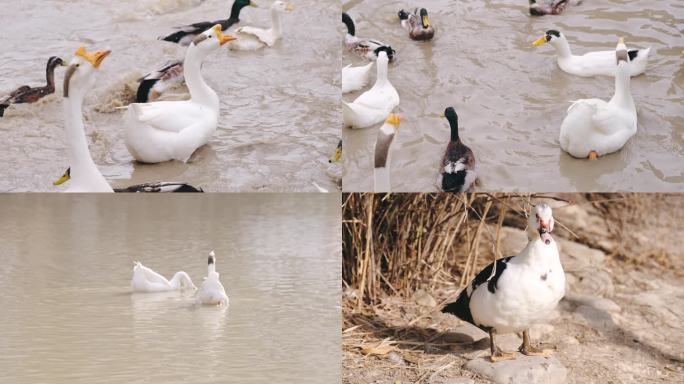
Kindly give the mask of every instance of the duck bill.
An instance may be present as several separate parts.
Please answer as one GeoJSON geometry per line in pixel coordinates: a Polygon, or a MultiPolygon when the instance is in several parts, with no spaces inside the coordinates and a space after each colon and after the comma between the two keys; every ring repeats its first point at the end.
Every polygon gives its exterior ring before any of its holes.
{"type": "Polygon", "coordinates": [[[285,10],[288,12],[290,12],[294,11],[294,5],[291,3],[287,3],[285,10]]]}
{"type": "Polygon", "coordinates": [[[544,223],[544,222],[540,220],[539,223],[539,229],[538,231],[541,239],[544,243],[549,244],[551,240],[551,236],[550,234],[551,230],[550,227],[550,223],[544,223]]]}
{"type": "Polygon", "coordinates": [[[340,148],[338,148],[329,160],[330,163],[334,163],[338,162],[341,158],[342,154],[342,149],[340,148]]]}
{"type": "Polygon", "coordinates": [[[545,36],[541,36],[541,37],[534,41],[533,44],[535,46],[539,46],[545,43],[546,43],[546,38],[545,36]]]}
{"type": "Polygon", "coordinates": [[[111,50],[100,50],[93,52],[90,54],[92,58],[91,62],[95,68],[99,68],[99,67],[104,60],[111,52],[111,50]]]}
{"type": "Polygon", "coordinates": [[[400,125],[401,121],[401,117],[397,114],[391,114],[387,117],[386,122],[387,123],[393,125],[397,127],[400,125]]]}
{"type": "Polygon", "coordinates": [[[234,36],[229,34],[224,34],[220,32],[217,33],[218,40],[219,38],[220,45],[224,45],[226,43],[237,39],[238,38],[234,36]]]}
{"type": "Polygon", "coordinates": [[[53,182],[53,185],[57,186],[62,184],[70,180],[70,173],[68,169],[57,181],[53,182]]]}
{"type": "Polygon", "coordinates": [[[430,25],[429,16],[425,15],[426,16],[422,16],[422,22],[423,28],[428,28],[430,25]]]}

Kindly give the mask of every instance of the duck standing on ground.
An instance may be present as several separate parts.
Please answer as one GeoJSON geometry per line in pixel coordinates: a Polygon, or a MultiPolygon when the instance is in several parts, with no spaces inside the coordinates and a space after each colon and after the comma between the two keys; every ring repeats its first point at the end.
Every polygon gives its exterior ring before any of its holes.
{"type": "Polygon", "coordinates": [[[217,128],[220,103],[218,96],[205,82],[201,74],[201,64],[208,55],[224,44],[237,38],[221,32],[221,26],[217,25],[197,36],[187,49],[183,67],[186,84],[190,93],[190,100],[174,101],[160,101],[152,103],[134,103],[129,105],[125,118],[125,141],[127,149],[137,161],[147,163],[156,163],[174,160],[186,162],[197,149],[206,144],[215,132],[217,128]]]}
{"type": "Polygon", "coordinates": [[[637,111],[630,89],[629,53],[621,37],[614,53],[617,64],[615,74],[615,91],[613,97],[607,102],[600,99],[581,99],[574,102],[567,110],[567,115],[561,124],[559,141],[562,149],[574,157],[593,159],[620,150],[637,131],[637,111]]]}
{"type": "Polygon", "coordinates": [[[534,207],[528,219],[527,232],[528,244],[518,255],[500,259],[484,268],[460,294],[456,302],[447,305],[441,312],[453,314],[489,333],[492,362],[516,358],[515,353],[502,352],[495,344],[495,335],[509,333],[523,333],[523,342],[518,351],[526,355],[548,356],[552,352],[534,347],[530,344],[529,330],[531,326],[548,318],[565,293],[565,275],[561,264],[557,246],[550,234],[555,226],[551,208],[546,204],[541,204],[534,207]]]}
{"type": "Polygon", "coordinates": [[[206,305],[220,305],[229,306],[229,299],[219,278],[219,274],[216,270],[215,265],[215,255],[214,251],[211,251],[208,258],[208,274],[201,286],[197,294],[197,299],[198,303],[206,305]]]}
{"type": "Polygon", "coordinates": [[[200,22],[189,25],[178,27],[179,31],[170,34],[159,38],[161,40],[177,43],[183,46],[187,46],[200,34],[217,24],[221,25],[222,30],[226,31],[233,25],[239,23],[239,16],[242,9],[248,6],[256,7],[256,5],[253,1],[247,0],[235,0],[231,8],[231,12],[229,18],[212,22],[200,22]]]}
{"type": "Polygon", "coordinates": [[[345,45],[349,51],[359,56],[364,57],[370,60],[377,60],[379,52],[384,51],[386,52],[390,62],[394,60],[395,50],[388,45],[378,40],[366,38],[360,38],[355,35],[356,33],[354,21],[347,13],[342,13],[342,22],[346,25],[347,31],[345,38],[345,45]]]}
{"type": "Polygon", "coordinates": [[[451,131],[451,136],[442,160],[440,172],[441,180],[441,187],[444,192],[466,192],[470,190],[477,178],[475,170],[475,157],[471,149],[462,143],[459,136],[458,115],[453,107],[447,107],[442,116],[448,120],[451,131]]]}
{"type": "MultiPolygon", "coordinates": [[[[600,75],[613,77],[615,74],[616,67],[614,50],[589,52],[580,56],[572,55],[569,44],[564,34],[556,30],[549,30],[542,36],[532,43],[535,47],[547,43],[554,47],[557,53],[557,62],[559,67],[565,72],[579,76],[595,76],[600,75]]],[[[645,71],[650,51],[650,47],[645,49],[638,49],[628,50],[629,61],[627,65],[631,76],[636,76],[641,74],[645,71]]]]}
{"type": "Polygon", "coordinates": [[[421,41],[431,40],[434,35],[434,28],[431,24],[427,11],[424,7],[420,9],[416,8],[412,14],[402,9],[397,13],[401,22],[401,26],[408,31],[411,39],[421,41]]]}
{"type": "Polygon", "coordinates": [[[54,71],[57,66],[66,66],[66,64],[61,58],[54,56],[49,58],[46,67],[46,86],[40,87],[30,87],[25,85],[18,88],[5,97],[0,98],[0,117],[4,116],[4,111],[12,104],[33,103],[55,91],[54,78],[54,71]]]}

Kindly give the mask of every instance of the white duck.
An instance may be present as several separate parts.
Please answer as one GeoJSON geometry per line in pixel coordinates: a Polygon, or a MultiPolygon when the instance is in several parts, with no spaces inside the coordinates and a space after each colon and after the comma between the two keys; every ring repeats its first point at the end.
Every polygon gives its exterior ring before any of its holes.
{"type": "Polygon", "coordinates": [[[559,142],[562,149],[574,157],[592,159],[620,150],[637,131],[637,114],[635,104],[630,91],[630,80],[629,57],[627,49],[622,38],[620,38],[613,59],[617,61],[615,77],[615,93],[608,103],[599,99],[581,99],[576,101],[568,108],[567,115],[561,125],[559,142]]]}
{"type": "Polygon", "coordinates": [[[491,360],[496,361],[516,358],[516,354],[503,352],[495,345],[495,334],[523,332],[523,342],[519,350],[524,354],[548,356],[552,351],[537,349],[530,344],[529,329],[533,324],[544,321],[552,312],[565,293],[565,276],[560,260],[557,245],[549,233],[553,230],[554,222],[551,208],[544,203],[534,207],[528,219],[527,234],[529,244],[517,255],[496,260],[495,273],[492,275],[493,263],[484,268],[460,294],[456,302],[447,305],[442,311],[446,313],[450,313],[488,332],[490,336],[491,360]]]}
{"type": "Polygon", "coordinates": [[[206,144],[215,132],[219,113],[219,97],[204,81],[200,72],[201,63],[206,56],[228,42],[237,38],[222,32],[219,24],[202,33],[188,46],[183,66],[185,81],[190,93],[190,100],[178,101],[163,101],[151,103],[131,103],[126,114],[125,140],[127,148],[136,160],[147,163],[156,163],[172,160],[187,161],[196,149],[206,144]]]}
{"type": "Polygon", "coordinates": [[[372,61],[363,66],[352,67],[350,63],[342,69],[342,93],[347,93],[359,90],[366,86],[368,84],[370,76],[370,70],[373,65],[374,61],[372,61]]]}
{"type": "Polygon", "coordinates": [[[138,262],[134,262],[133,275],[131,283],[134,292],[160,292],[187,289],[197,289],[186,272],[182,271],[177,272],[170,281],[163,276],[138,262]]]}
{"type": "Polygon", "coordinates": [[[365,128],[381,122],[385,120],[395,107],[399,105],[400,99],[396,90],[390,82],[388,78],[388,57],[386,52],[383,50],[378,53],[376,81],[372,88],[362,94],[351,103],[342,101],[342,108],[344,125],[354,128],[365,128]]]}
{"type": "MultiPolygon", "coordinates": [[[[556,30],[548,30],[545,35],[536,40],[532,45],[539,46],[547,42],[555,48],[558,56],[557,59],[558,66],[564,71],[571,74],[584,77],[601,75],[606,76],[614,76],[615,72],[615,62],[614,51],[601,51],[589,52],[581,56],[573,55],[566,37],[560,32],[556,30]]],[[[628,72],[632,77],[644,73],[647,63],[651,47],[645,49],[628,51],[629,59],[628,68],[628,72]]]]}
{"type": "Polygon", "coordinates": [[[390,172],[391,156],[391,147],[399,130],[401,120],[399,115],[395,114],[390,114],[383,125],[378,132],[374,153],[374,192],[391,192],[390,172]]]}
{"type": "Polygon", "coordinates": [[[215,265],[215,255],[214,251],[211,251],[208,258],[208,273],[197,294],[197,302],[206,305],[222,305],[229,306],[229,299],[222,284],[221,283],[219,277],[219,273],[216,272],[215,265]]]}
{"type": "Polygon", "coordinates": [[[65,192],[186,192],[193,191],[197,192],[201,190],[184,183],[169,182],[151,183],[136,185],[121,189],[113,189],[108,183],[95,164],[90,154],[82,118],[82,106],[84,98],[88,91],[93,88],[98,70],[102,62],[111,52],[103,50],[88,53],[83,45],[76,52],[74,58],[69,64],[64,80],[64,111],[68,157],[70,166],[60,179],[53,184],[59,185],[71,179],[71,185],[65,192]]]}
{"type": "Polygon", "coordinates": [[[228,47],[232,50],[256,50],[266,46],[272,47],[282,36],[282,30],[280,14],[286,12],[290,12],[294,10],[294,5],[286,1],[276,1],[270,6],[271,18],[271,28],[267,29],[248,26],[237,28],[235,32],[239,39],[230,43],[228,47]]]}

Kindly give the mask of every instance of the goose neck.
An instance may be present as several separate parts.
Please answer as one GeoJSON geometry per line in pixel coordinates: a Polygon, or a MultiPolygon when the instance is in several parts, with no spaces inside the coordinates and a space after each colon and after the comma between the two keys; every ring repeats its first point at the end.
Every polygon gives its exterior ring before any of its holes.
{"type": "Polygon", "coordinates": [[[192,43],[188,48],[184,62],[184,77],[191,97],[191,101],[207,106],[218,112],[219,104],[218,96],[216,94],[205,82],[201,74],[201,66],[203,58],[197,47],[192,43]]]}
{"type": "Polygon", "coordinates": [[[559,57],[564,58],[571,57],[572,53],[568,42],[564,35],[561,39],[556,39],[555,43],[553,44],[556,50],[559,57]]]}
{"type": "Polygon", "coordinates": [[[630,89],[630,74],[626,63],[620,63],[616,69],[615,78],[615,92],[610,102],[620,107],[628,109],[632,111],[636,110],[630,89]]]}
{"type": "Polygon", "coordinates": [[[271,18],[272,28],[274,32],[277,36],[281,34],[281,22],[279,12],[277,9],[272,9],[270,10],[271,14],[271,18]]]}

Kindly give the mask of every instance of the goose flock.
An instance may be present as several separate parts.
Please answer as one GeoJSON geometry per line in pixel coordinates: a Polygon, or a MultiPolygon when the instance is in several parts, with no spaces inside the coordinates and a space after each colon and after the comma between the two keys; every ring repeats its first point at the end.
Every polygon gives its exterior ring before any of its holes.
{"type": "Polygon", "coordinates": [[[131,284],[133,292],[138,293],[145,293],[162,292],[182,290],[191,290],[196,291],[196,302],[203,305],[228,306],[229,300],[224,287],[220,280],[220,276],[216,269],[216,257],[214,251],[211,251],[208,257],[208,264],[207,275],[204,279],[199,289],[195,286],[190,277],[186,272],[182,271],[175,273],[171,280],[166,279],[164,276],[145,266],[139,261],[134,262],[133,273],[131,284]]]}
{"type": "MultiPolygon", "coordinates": [[[[126,109],[121,125],[127,150],[136,161],[149,164],[173,161],[187,162],[195,152],[214,138],[219,120],[221,103],[218,95],[202,77],[201,64],[214,52],[223,46],[233,50],[256,50],[272,46],[283,37],[281,14],[293,11],[294,7],[291,2],[276,0],[270,6],[271,26],[242,26],[227,34],[227,29],[235,27],[240,21],[240,11],[247,6],[256,6],[254,2],[247,0],[234,0],[229,18],[222,20],[199,22],[180,27],[174,32],[159,38],[159,40],[187,46],[183,60],[169,60],[159,68],[140,78],[134,102],[121,109],[126,109]],[[180,84],[186,84],[190,99],[165,100],[163,95],[180,84]]],[[[62,88],[68,164],[64,173],[53,185],[68,183],[67,192],[202,192],[202,188],[177,181],[158,181],[114,189],[99,170],[90,153],[82,109],[84,99],[97,82],[97,75],[105,59],[113,53],[109,50],[89,50],[82,44],[75,52],[72,60],[68,62],[58,57],[50,57],[46,70],[47,85],[42,87],[23,86],[0,98],[0,115],[13,104],[32,103],[55,91],[54,72],[59,66],[67,66],[62,88]]]]}
{"type": "MultiPolygon", "coordinates": [[[[627,47],[621,36],[615,49],[584,53],[580,55],[573,54],[565,35],[560,30],[549,30],[532,43],[536,48],[547,44],[555,50],[558,69],[579,77],[609,76],[615,79],[614,94],[608,102],[597,98],[580,99],[572,102],[560,127],[559,140],[559,149],[576,158],[594,159],[620,150],[637,131],[637,117],[636,106],[630,90],[630,77],[643,74],[646,70],[651,47],[636,49],[627,47]]],[[[402,90],[395,87],[392,82],[393,76],[408,76],[392,73],[393,64],[402,53],[391,47],[392,42],[382,36],[360,38],[359,27],[349,13],[342,13],[342,21],[346,29],[344,44],[348,51],[369,61],[362,65],[348,64],[342,68],[341,86],[343,94],[364,90],[371,82],[373,64],[376,68],[375,83],[352,101],[342,100],[342,114],[344,126],[353,129],[379,128],[375,145],[374,192],[388,192],[392,190],[390,182],[391,166],[389,160],[396,144],[400,117],[390,117],[400,105],[402,90]]],[[[451,132],[450,140],[445,143],[446,149],[436,173],[439,190],[447,192],[469,192],[479,185],[477,164],[475,154],[462,140],[459,130],[457,109],[448,105],[442,115],[447,119],[451,132]]],[[[420,44],[440,44],[432,41],[436,31],[426,8],[417,8],[412,11],[398,10],[398,22],[408,33],[408,38],[420,44]]],[[[568,5],[576,3],[564,0],[530,0],[529,10],[531,16],[560,15],[568,5]]],[[[401,116],[406,122],[410,116],[401,116]]],[[[408,55],[415,61],[413,52],[408,55]]],[[[413,45],[409,44],[406,49],[412,49],[413,45]]],[[[429,95],[421,94],[423,100],[429,95]]]]}

